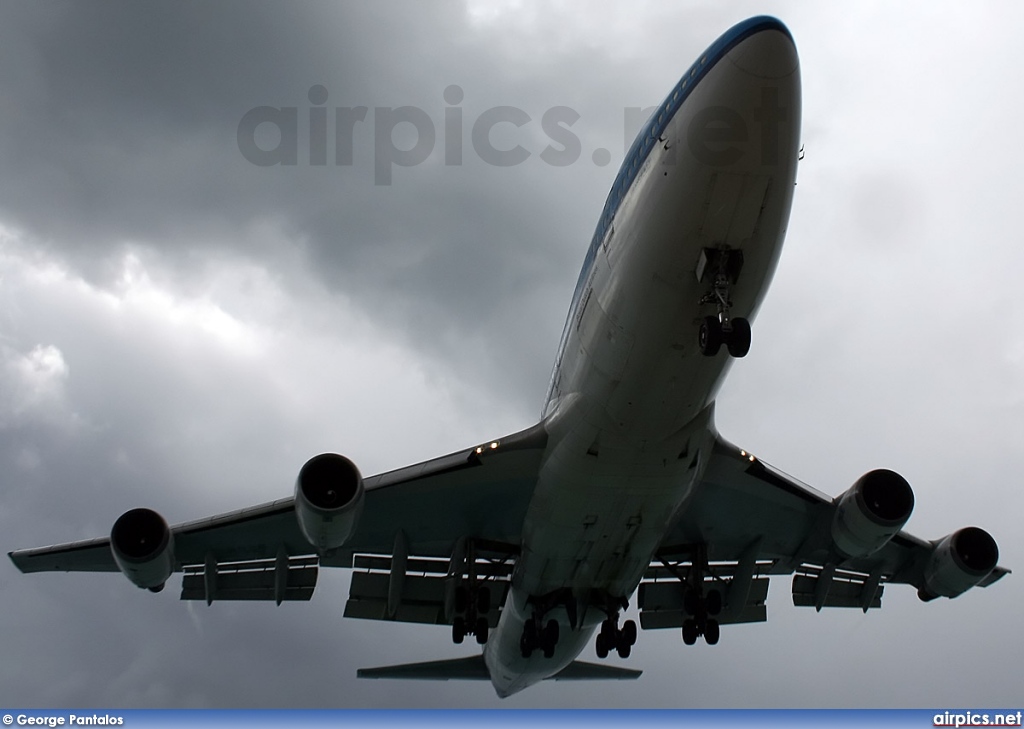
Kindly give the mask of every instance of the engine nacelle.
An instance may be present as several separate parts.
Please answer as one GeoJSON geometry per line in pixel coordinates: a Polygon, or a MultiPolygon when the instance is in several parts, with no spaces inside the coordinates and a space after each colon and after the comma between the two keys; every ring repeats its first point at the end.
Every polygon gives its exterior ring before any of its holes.
{"type": "Polygon", "coordinates": [[[348,459],[340,455],[327,453],[313,457],[302,468],[296,481],[295,510],[300,529],[308,541],[321,552],[342,546],[354,531],[362,510],[364,494],[363,480],[357,467],[348,459]]]}
{"type": "Polygon", "coordinates": [[[998,548],[995,541],[989,533],[979,527],[965,527],[942,539],[935,547],[924,569],[924,586],[919,589],[918,595],[925,602],[940,596],[955,597],[981,582],[998,563],[998,548]]]}
{"type": "Polygon", "coordinates": [[[914,506],[914,494],[909,484],[901,475],[886,469],[877,469],[864,474],[852,487],[839,498],[832,523],[831,534],[835,547],[847,557],[859,557],[869,555],[882,547],[902,528],[909,518],[914,506]]]}
{"type": "Polygon", "coordinates": [[[110,537],[111,549],[115,562],[121,571],[137,586],[159,592],[174,570],[174,554],[172,533],[165,520],[155,511],[144,508],[136,508],[125,513],[117,519],[113,526],[110,537]]]}

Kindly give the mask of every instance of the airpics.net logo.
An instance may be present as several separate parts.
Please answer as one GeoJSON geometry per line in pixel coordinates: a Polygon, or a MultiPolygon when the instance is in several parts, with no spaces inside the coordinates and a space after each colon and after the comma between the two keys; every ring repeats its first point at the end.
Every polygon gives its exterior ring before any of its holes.
{"type": "Polygon", "coordinates": [[[934,715],[933,720],[933,727],[1000,727],[1005,726],[1020,727],[1022,720],[1022,711],[997,713],[997,712],[986,713],[970,711],[962,712],[945,711],[934,715]]]}
{"type": "MultiPolygon", "coordinates": [[[[237,127],[237,147],[246,161],[261,167],[308,165],[328,166],[329,142],[333,142],[333,165],[347,167],[356,164],[356,139],[372,133],[374,184],[382,187],[392,184],[394,167],[414,167],[427,161],[440,144],[445,166],[462,166],[467,138],[473,154],[486,164],[497,167],[514,167],[536,157],[549,166],[564,167],[577,163],[583,155],[583,143],[573,129],[582,116],[569,106],[551,106],[537,118],[516,106],[493,106],[469,120],[461,107],[465,94],[459,85],[450,85],[443,91],[444,108],[440,131],[429,113],[418,106],[379,107],[339,106],[328,109],[329,90],[319,83],[308,90],[309,108],[257,106],[244,113],[237,127]],[[536,154],[523,144],[538,140],[530,127],[538,123],[545,138],[539,141],[544,147],[536,154]],[[300,135],[306,143],[300,155],[300,135]],[[501,136],[503,144],[496,143],[494,137],[501,136]]],[[[751,125],[738,111],[724,106],[708,106],[693,114],[685,132],[686,147],[697,161],[713,166],[728,166],[759,150],[761,164],[777,164],[779,155],[779,126],[788,120],[788,110],[779,103],[777,88],[764,88],[751,125]],[[757,150],[750,150],[749,142],[757,143],[757,150]]],[[[625,107],[623,111],[623,156],[627,153],[645,121],[661,107],[625,107]]],[[[612,162],[612,151],[600,146],[589,153],[591,163],[602,168],[612,162]]],[[[667,145],[662,164],[674,164],[675,154],[667,145]]]]}

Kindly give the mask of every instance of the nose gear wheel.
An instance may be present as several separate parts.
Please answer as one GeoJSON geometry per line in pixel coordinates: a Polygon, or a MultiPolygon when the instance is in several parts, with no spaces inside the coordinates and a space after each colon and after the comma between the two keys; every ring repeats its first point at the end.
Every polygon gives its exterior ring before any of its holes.
{"type": "Polygon", "coordinates": [[[741,317],[732,317],[730,311],[733,304],[731,297],[731,287],[738,278],[743,262],[742,251],[724,248],[720,249],[703,248],[698,262],[697,271],[698,280],[710,279],[712,288],[700,298],[699,305],[715,304],[717,311],[715,315],[705,316],[699,326],[698,345],[702,355],[710,357],[716,355],[722,344],[726,344],[730,357],[743,357],[748,353],[751,341],[751,331],[749,321],[741,317]]]}

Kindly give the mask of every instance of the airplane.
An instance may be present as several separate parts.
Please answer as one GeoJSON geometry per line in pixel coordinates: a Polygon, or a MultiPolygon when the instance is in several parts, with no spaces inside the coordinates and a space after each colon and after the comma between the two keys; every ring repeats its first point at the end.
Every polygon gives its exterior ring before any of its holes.
{"type": "Polygon", "coordinates": [[[778,263],[793,200],[800,148],[800,69],[795,43],[786,25],[764,15],[741,22],[724,33],[689,67],[642,128],[614,180],[582,266],[563,331],[541,419],[531,428],[422,463],[364,478],[351,460],[332,452],[315,456],[299,470],[293,497],[171,527],[159,513],[140,507],[118,517],[108,537],[9,553],[20,571],[120,571],[138,587],[160,592],[173,572],[183,572],[182,600],[310,600],[321,567],[353,569],[345,617],[450,626],[455,644],[472,635],[483,650],[469,657],[359,670],[361,678],[487,679],[502,699],[543,680],[636,679],[641,671],[577,659],[591,642],[599,659],[629,656],[638,634],[635,620],[620,621],[634,594],[642,630],[680,629],[684,644],[718,643],[723,625],[767,621],[766,602],[771,576],[792,576],[792,602],[809,607],[879,608],[886,584],[911,584],[923,601],[955,596],[1005,577],[994,538],[972,525],[930,542],[902,531],[916,502],[908,481],[890,469],[871,470],[833,499],[725,440],[715,428],[715,399],[731,365],[750,351],[752,323],[778,263]]]}

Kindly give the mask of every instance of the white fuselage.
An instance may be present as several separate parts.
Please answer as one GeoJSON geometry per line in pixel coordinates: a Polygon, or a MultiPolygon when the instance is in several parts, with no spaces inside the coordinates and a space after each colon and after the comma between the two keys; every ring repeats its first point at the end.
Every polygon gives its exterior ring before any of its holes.
{"type": "Polygon", "coordinates": [[[776,267],[787,225],[795,181],[800,114],[800,85],[797,55],[789,34],[769,25],[730,42],[726,35],[683,78],[673,92],[684,100],[673,105],[671,95],[641,133],[653,136],[645,151],[642,138],[626,160],[586,260],[565,327],[544,413],[549,441],[524,527],[522,550],[500,620],[483,653],[496,691],[505,697],[560,671],[581,652],[606,614],[593,596],[630,597],[702,472],[712,437],[713,402],[731,359],[724,350],[712,358],[701,355],[697,331],[704,316],[716,314],[715,306],[699,302],[711,285],[695,276],[703,248],[742,250],[743,268],[731,291],[732,315],[752,320],[776,267]],[[553,658],[536,651],[525,659],[519,647],[525,621],[532,616],[538,596],[571,593],[578,609],[574,626],[565,607],[554,607],[544,617],[560,621],[560,635],[553,658]]]}

